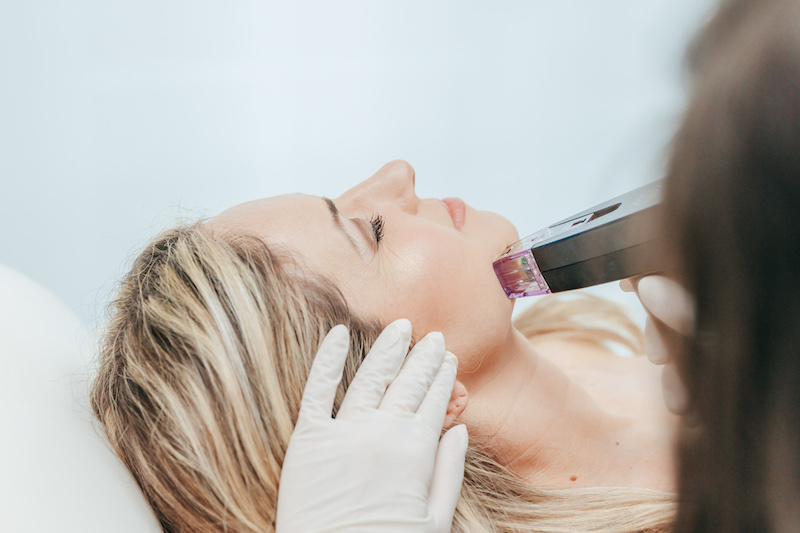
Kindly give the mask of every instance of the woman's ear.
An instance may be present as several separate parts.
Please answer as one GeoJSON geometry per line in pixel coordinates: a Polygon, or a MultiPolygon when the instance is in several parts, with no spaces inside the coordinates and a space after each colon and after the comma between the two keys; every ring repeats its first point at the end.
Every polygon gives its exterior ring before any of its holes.
{"type": "Polygon", "coordinates": [[[456,381],[454,386],[448,406],[444,423],[444,429],[448,429],[453,426],[456,420],[461,414],[467,406],[469,397],[465,386],[460,381],[456,381]]]}

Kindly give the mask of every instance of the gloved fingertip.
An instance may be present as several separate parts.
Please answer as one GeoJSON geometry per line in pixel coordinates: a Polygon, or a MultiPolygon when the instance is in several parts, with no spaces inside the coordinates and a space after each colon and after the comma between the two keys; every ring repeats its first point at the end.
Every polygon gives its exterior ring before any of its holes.
{"type": "Polygon", "coordinates": [[[321,344],[321,348],[324,346],[329,348],[333,346],[333,350],[340,350],[342,344],[349,344],[349,329],[343,324],[338,324],[329,330],[329,331],[325,336],[321,344]]]}
{"type": "Polygon", "coordinates": [[[410,320],[403,318],[396,320],[390,324],[387,328],[391,327],[397,331],[400,335],[410,337],[412,333],[412,325],[410,320]]]}
{"type": "Polygon", "coordinates": [[[638,291],[639,298],[646,310],[672,329],[684,335],[691,333],[694,321],[694,304],[692,298],[678,282],[660,275],[652,275],[643,278],[639,284],[638,291]]]}
{"type": "Polygon", "coordinates": [[[440,440],[438,455],[447,456],[455,467],[463,469],[463,463],[469,442],[468,431],[465,424],[459,424],[447,430],[440,440]]]}
{"type": "Polygon", "coordinates": [[[332,335],[337,337],[342,336],[349,336],[349,330],[347,326],[343,324],[337,324],[329,331],[328,335],[332,335]]]}
{"type": "Polygon", "coordinates": [[[440,441],[436,456],[436,460],[430,494],[430,509],[435,518],[437,532],[447,532],[451,530],[453,517],[460,494],[463,481],[465,457],[468,444],[468,434],[465,426],[461,424],[447,431],[440,441]]]}
{"type": "Polygon", "coordinates": [[[445,347],[445,342],[443,334],[437,331],[433,331],[425,335],[416,345],[420,349],[435,351],[440,353],[445,347]]]}
{"type": "Polygon", "coordinates": [[[650,363],[657,365],[662,365],[667,364],[670,360],[669,354],[662,352],[648,351],[646,355],[650,363]]]}
{"type": "Polygon", "coordinates": [[[679,415],[687,413],[689,401],[688,393],[676,368],[672,363],[664,366],[662,373],[662,385],[665,404],[670,412],[679,415]]]}
{"type": "Polygon", "coordinates": [[[461,454],[465,454],[468,446],[469,440],[469,436],[467,428],[465,424],[460,424],[453,427],[450,431],[454,432],[456,436],[452,438],[454,438],[459,447],[458,450],[463,450],[461,454]]]}
{"type": "Polygon", "coordinates": [[[656,326],[649,317],[646,321],[644,331],[644,342],[645,352],[650,362],[657,365],[666,364],[670,359],[670,354],[656,326]]]}

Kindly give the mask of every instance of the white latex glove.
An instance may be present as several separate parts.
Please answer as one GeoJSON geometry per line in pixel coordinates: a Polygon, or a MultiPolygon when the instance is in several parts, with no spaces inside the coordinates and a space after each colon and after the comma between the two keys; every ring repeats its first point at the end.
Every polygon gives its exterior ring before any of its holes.
{"type": "Polygon", "coordinates": [[[456,375],[457,360],[446,351],[442,333],[431,333],[417,343],[406,359],[411,336],[411,323],[406,320],[398,320],[389,325],[378,338],[353,380],[335,419],[330,417],[336,389],[341,378],[349,342],[348,330],[342,325],[334,327],[325,338],[315,358],[305,389],[298,420],[288,448],[281,475],[276,526],[277,533],[416,533],[445,533],[451,530],[454,509],[460,493],[468,438],[464,425],[455,426],[439,439],[456,375]]]}
{"type": "Polygon", "coordinates": [[[621,280],[620,287],[627,292],[635,291],[648,315],[644,332],[645,351],[648,358],[654,364],[663,365],[662,376],[662,387],[665,404],[670,411],[676,414],[684,414],[688,406],[688,394],[675,366],[672,355],[679,337],[691,333],[694,317],[694,309],[691,297],[678,283],[663,276],[652,275],[644,277],[621,280]]]}

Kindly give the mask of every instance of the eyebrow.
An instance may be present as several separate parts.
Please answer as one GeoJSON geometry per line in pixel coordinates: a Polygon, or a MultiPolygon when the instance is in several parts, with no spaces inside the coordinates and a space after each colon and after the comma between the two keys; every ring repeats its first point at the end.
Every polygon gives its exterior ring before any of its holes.
{"type": "Polygon", "coordinates": [[[341,219],[340,213],[334,203],[329,199],[325,197],[321,197],[326,204],[330,212],[334,222],[338,229],[342,231],[347,238],[358,253],[361,254],[363,253],[357,242],[353,238],[345,229],[341,219]]]}

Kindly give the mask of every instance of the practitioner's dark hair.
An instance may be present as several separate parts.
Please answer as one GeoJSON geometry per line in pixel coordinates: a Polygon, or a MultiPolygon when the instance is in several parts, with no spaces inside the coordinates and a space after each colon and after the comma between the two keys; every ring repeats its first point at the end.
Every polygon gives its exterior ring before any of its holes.
{"type": "Polygon", "coordinates": [[[690,427],[683,428],[680,436],[679,505],[676,532],[800,531],[800,219],[800,4],[779,0],[764,2],[727,2],[695,43],[692,53],[695,83],[690,105],[672,149],[665,203],[669,249],[678,266],[677,276],[697,301],[696,328],[678,360],[690,397],[690,427]]]}

